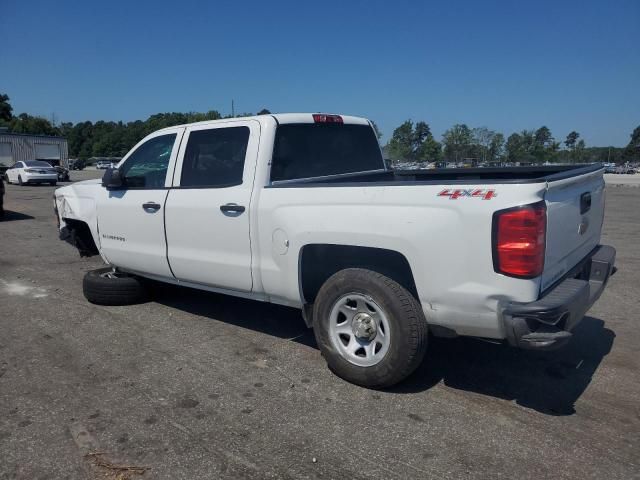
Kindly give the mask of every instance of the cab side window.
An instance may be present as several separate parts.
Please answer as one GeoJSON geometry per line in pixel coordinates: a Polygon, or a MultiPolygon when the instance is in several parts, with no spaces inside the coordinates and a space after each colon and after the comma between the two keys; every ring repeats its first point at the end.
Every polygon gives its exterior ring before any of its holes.
{"type": "Polygon", "coordinates": [[[142,144],[134,151],[119,169],[123,178],[126,188],[149,189],[158,189],[164,187],[168,166],[176,136],[176,133],[155,137],[142,144]]]}
{"type": "Polygon", "coordinates": [[[245,158],[250,132],[247,126],[220,128],[194,131],[190,132],[182,167],[180,186],[184,188],[220,188],[241,185],[244,167],[245,158]]]}

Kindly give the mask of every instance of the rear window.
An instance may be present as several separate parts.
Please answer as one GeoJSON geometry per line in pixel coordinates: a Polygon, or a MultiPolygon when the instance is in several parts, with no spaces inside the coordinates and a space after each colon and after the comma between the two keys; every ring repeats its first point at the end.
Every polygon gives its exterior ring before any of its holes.
{"type": "Polygon", "coordinates": [[[286,124],[277,126],[271,170],[271,181],[289,180],[374,170],[385,168],[377,139],[372,128],[366,125],[330,124],[286,124]]]}
{"type": "Polygon", "coordinates": [[[51,168],[51,166],[49,163],[42,161],[26,161],[24,162],[27,167],[42,167],[51,168]]]}

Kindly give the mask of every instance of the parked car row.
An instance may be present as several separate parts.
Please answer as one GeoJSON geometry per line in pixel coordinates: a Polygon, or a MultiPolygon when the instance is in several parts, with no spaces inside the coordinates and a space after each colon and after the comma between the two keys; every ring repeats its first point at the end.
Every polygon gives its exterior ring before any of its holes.
{"type": "Polygon", "coordinates": [[[637,173],[637,169],[631,166],[627,166],[623,165],[616,167],[616,168],[614,173],[619,174],[633,174],[637,173]]]}

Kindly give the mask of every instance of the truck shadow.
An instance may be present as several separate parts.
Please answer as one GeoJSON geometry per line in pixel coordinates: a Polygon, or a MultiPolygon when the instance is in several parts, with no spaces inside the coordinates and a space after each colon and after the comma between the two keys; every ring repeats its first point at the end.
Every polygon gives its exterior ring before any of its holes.
{"type": "Polygon", "coordinates": [[[33,216],[5,209],[4,211],[4,215],[0,217],[0,222],[16,221],[21,220],[27,220],[34,219],[33,216]]]}
{"type": "MultiPolygon", "coordinates": [[[[550,415],[570,415],[575,413],[574,405],[589,384],[602,359],[610,352],[615,338],[614,332],[604,327],[603,320],[586,316],[574,331],[574,337],[568,345],[558,350],[547,352],[522,351],[502,344],[489,343],[472,338],[443,339],[431,337],[427,354],[424,361],[414,374],[398,385],[386,390],[388,393],[407,394],[423,392],[442,382],[448,387],[513,401],[522,406],[550,415]]],[[[299,310],[275,305],[162,284],[153,283],[154,301],[187,312],[291,341],[317,349],[313,332],[305,326],[299,310]]]]}
{"type": "Polygon", "coordinates": [[[404,382],[389,391],[400,393],[411,393],[426,390],[441,382],[448,387],[514,401],[519,405],[550,415],[570,415],[575,413],[575,403],[586,389],[602,360],[611,350],[616,335],[612,330],[605,328],[602,320],[586,316],[573,331],[574,335],[569,344],[557,350],[541,352],[519,350],[506,345],[489,343],[469,338],[462,338],[449,340],[433,338],[424,361],[417,371],[404,382]]]}
{"type": "Polygon", "coordinates": [[[293,341],[313,348],[317,348],[312,329],[307,329],[302,318],[300,310],[273,304],[203,291],[156,282],[152,282],[153,300],[158,303],[193,314],[256,331],[275,337],[293,341]]]}

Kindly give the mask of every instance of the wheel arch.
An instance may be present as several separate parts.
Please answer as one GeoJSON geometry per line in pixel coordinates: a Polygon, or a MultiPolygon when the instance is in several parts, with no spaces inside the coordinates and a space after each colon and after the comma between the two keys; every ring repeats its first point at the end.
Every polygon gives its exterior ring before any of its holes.
{"type": "Polygon", "coordinates": [[[81,257],[98,255],[99,251],[90,228],[86,222],[80,220],[67,218],[63,217],[64,225],[60,231],[60,239],[66,241],[78,249],[81,257]]]}
{"type": "Polygon", "coordinates": [[[309,327],[313,325],[312,307],[318,292],[327,279],[339,271],[348,268],[364,268],[384,275],[392,279],[404,287],[417,299],[419,298],[412,270],[407,258],[398,251],[382,248],[343,244],[331,244],[315,243],[304,245],[300,250],[298,260],[298,278],[300,295],[305,322],[309,327]]]}

